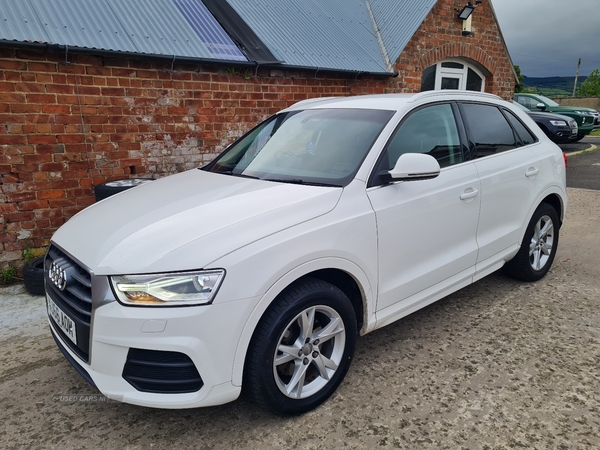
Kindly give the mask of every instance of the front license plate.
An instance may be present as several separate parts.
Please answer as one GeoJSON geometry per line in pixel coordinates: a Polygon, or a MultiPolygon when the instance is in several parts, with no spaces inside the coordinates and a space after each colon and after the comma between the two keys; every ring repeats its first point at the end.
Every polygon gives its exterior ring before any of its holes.
{"type": "Polygon", "coordinates": [[[75,322],[60,309],[47,294],[46,296],[47,302],[48,312],[58,326],[67,336],[74,344],[77,344],[77,340],[75,322]]]}

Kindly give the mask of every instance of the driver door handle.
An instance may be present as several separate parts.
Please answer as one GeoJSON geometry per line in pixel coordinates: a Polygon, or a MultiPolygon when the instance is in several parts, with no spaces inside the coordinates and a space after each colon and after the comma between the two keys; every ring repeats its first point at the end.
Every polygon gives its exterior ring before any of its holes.
{"type": "Polygon", "coordinates": [[[478,194],[478,190],[475,190],[471,188],[468,188],[468,189],[464,191],[462,195],[460,195],[460,199],[463,200],[465,200],[476,197],[478,194]]]}

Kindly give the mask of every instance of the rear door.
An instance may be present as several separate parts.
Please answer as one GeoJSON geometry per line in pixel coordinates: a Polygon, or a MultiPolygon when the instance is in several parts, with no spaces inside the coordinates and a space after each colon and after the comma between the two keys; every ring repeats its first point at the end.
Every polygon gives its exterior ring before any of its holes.
{"type": "Polygon", "coordinates": [[[481,183],[481,206],[477,236],[479,251],[477,262],[477,272],[484,271],[517,249],[521,240],[523,227],[529,220],[528,216],[539,192],[538,180],[541,176],[541,165],[530,145],[534,143],[536,139],[516,117],[506,109],[493,105],[469,103],[460,103],[461,116],[465,123],[475,164],[481,183]]]}

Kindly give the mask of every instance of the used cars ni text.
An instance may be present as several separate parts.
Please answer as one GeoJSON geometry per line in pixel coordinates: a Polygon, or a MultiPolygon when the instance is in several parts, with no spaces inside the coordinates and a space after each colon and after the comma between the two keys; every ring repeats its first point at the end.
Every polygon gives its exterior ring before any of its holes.
{"type": "Polygon", "coordinates": [[[306,100],[272,116],[247,133],[207,166],[160,179],[112,196],[78,213],[54,234],[45,261],[45,284],[50,326],[59,348],[80,374],[109,398],[149,407],[186,408],[221,404],[237,398],[243,386],[260,405],[278,414],[298,414],[316,407],[333,394],[350,367],[357,337],[391,323],[501,268],[520,280],[535,281],[547,274],[555,256],[567,202],[563,154],[523,111],[491,94],[433,90],[423,93],[306,100]]]}

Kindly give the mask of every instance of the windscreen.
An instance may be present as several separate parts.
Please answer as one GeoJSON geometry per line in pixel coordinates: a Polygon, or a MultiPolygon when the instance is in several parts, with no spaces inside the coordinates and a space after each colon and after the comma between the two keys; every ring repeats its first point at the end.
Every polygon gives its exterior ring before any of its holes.
{"type": "Polygon", "coordinates": [[[384,127],[393,115],[393,111],[354,109],[312,109],[277,114],[256,127],[244,136],[204,169],[211,172],[291,183],[339,186],[344,186],[351,181],[375,141],[384,127]]]}

